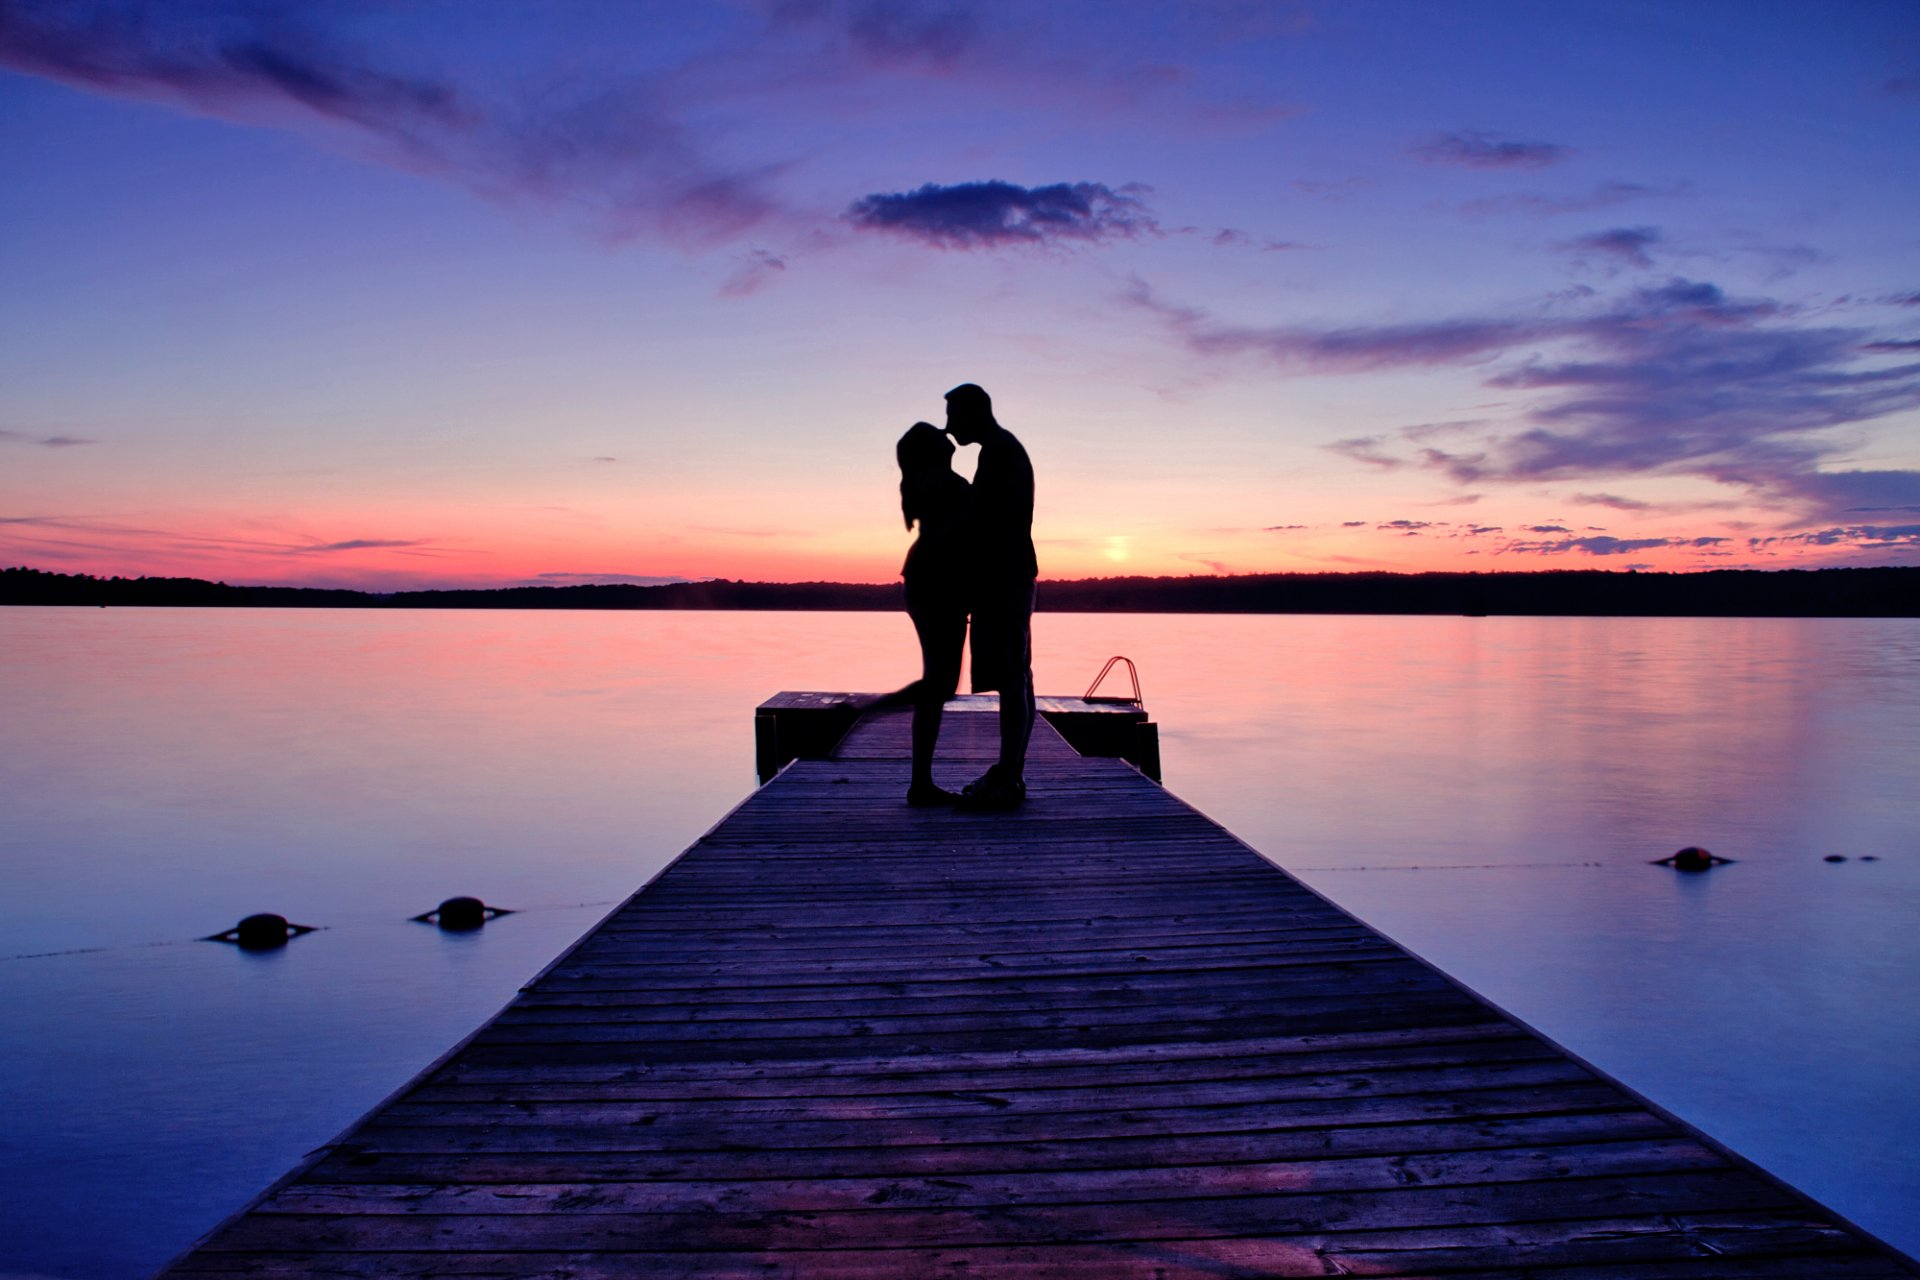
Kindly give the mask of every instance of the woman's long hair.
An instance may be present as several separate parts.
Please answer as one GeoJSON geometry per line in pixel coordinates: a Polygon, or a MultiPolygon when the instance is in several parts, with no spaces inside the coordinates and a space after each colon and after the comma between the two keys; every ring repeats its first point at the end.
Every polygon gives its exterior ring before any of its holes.
{"type": "Polygon", "coordinates": [[[902,474],[900,486],[903,516],[909,530],[921,519],[944,475],[950,474],[954,445],[943,431],[925,422],[916,422],[897,442],[896,455],[902,474]]]}

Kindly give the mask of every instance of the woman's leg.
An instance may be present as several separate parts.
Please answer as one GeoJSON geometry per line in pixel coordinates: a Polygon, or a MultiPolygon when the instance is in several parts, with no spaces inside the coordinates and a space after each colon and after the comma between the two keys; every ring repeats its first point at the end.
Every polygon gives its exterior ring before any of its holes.
{"type": "Polygon", "coordinates": [[[923,598],[930,593],[912,592],[907,605],[920,642],[923,664],[922,678],[900,692],[911,697],[913,708],[912,735],[912,789],[918,790],[933,788],[932,765],[945,705],[957,689],[960,661],[965,639],[966,614],[946,600],[923,598]]]}

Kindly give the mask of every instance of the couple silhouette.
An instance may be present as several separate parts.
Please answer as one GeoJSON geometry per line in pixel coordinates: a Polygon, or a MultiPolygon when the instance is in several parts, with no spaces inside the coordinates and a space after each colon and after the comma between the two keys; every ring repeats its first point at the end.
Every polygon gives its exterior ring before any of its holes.
{"type": "Polygon", "coordinates": [[[902,569],[907,609],[923,655],[921,678],[883,700],[912,706],[912,775],[907,797],[909,805],[998,810],[1016,809],[1025,798],[1024,763],[1035,712],[1031,662],[1031,622],[1037,566],[1031,535],[1035,477],[1025,448],[996,420],[988,392],[969,382],[946,393],[946,429],[916,422],[897,443],[902,511],[908,530],[919,529],[902,569]],[[999,692],[1000,757],[984,774],[955,794],[937,785],[931,770],[945,703],[955,694],[970,626],[973,692],[999,692]],[[972,485],[950,468],[956,443],[981,446],[972,485]]]}

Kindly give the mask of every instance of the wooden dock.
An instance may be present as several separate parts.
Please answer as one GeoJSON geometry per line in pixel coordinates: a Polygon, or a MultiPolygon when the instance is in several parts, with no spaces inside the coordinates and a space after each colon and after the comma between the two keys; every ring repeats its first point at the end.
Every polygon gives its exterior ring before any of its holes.
{"type": "MultiPolygon", "coordinates": [[[[1332,1275],[1637,1280],[1914,1277],[1920,1269],[1577,1061],[1300,884],[1126,763],[1076,756],[1047,725],[1037,726],[1026,809],[1003,816],[906,808],[906,716],[863,720],[828,758],[793,762],[533,982],[493,1021],[168,1268],[170,1276],[965,1277],[971,1280],[1210,1280],[1332,1275]]],[[[994,755],[995,716],[953,714],[943,740],[941,779],[956,786],[994,755]]]]}

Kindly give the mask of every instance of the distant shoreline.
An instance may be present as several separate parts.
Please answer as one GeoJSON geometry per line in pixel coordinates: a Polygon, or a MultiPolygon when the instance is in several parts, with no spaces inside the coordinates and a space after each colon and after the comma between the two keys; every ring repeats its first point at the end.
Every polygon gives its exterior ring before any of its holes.
{"type": "MultiPolygon", "coordinates": [[[[1041,611],[1213,614],[1405,614],[1410,615],[1920,617],[1920,567],[1717,570],[1686,573],[1592,570],[1564,570],[1503,573],[1321,573],[1157,578],[1135,577],[1041,581],[1038,600],[1041,611]]],[[[892,611],[902,608],[900,584],[766,583],[720,580],[648,586],[625,584],[546,586],[378,593],[341,589],[233,585],[190,578],[108,577],[8,568],[0,571],[0,605],[257,608],[892,611]]]]}

